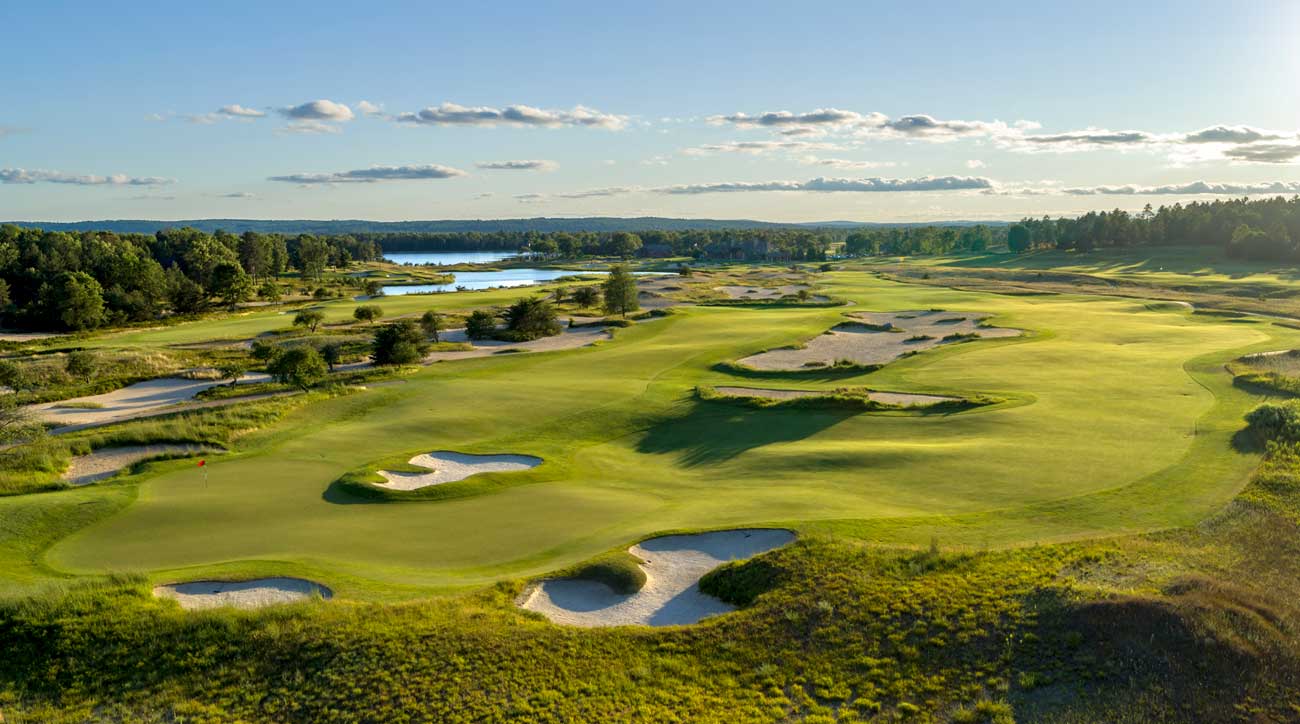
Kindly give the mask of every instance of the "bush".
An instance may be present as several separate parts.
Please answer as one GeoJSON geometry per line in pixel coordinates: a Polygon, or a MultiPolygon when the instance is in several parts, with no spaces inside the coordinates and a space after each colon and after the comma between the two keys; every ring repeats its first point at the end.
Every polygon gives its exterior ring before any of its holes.
{"type": "Polygon", "coordinates": [[[1260,405],[1245,416],[1249,429],[1259,441],[1264,442],[1273,440],[1289,442],[1300,442],[1300,400],[1293,400],[1278,404],[1271,403],[1260,405]]]}
{"type": "Polygon", "coordinates": [[[503,337],[514,342],[528,341],[558,334],[562,331],[554,308],[547,300],[540,298],[521,298],[509,307],[505,313],[507,332],[503,337]]]}
{"type": "Polygon", "coordinates": [[[496,331],[497,319],[492,313],[486,310],[475,310],[467,317],[465,331],[468,338],[474,340],[480,340],[492,338],[496,331]]]}
{"type": "Polygon", "coordinates": [[[598,287],[594,286],[583,286],[574,290],[571,295],[571,299],[581,307],[587,308],[598,306],[601,302],[601,293],[598,287]]]}
{"type": "Polygon", "coordinates": [[[429,346],[421,330],[413,320],[403,319],[387,325],[376,332],[372,346],[371,360],[377,365],[389,365],[412,364],[420,361],[429,350],[429,346]]]}
{"type": "Polygon", "coordinates": [[[290,384],[305,391],[325,378],[327,374],[326,364],[315,348],[308,346],[301,346],[281,351],[267,366],[267,370],[275,380],[283,384],[290,384]]]}
{"type": "Polygon", "coordinates": [[[65,370],[71,376],[79,378],[89,378],[93,377],[98,367],[96,355],[89,351],[80,350],[69,353],[65,361],[65,370]]]}
{"type": "Polygon", "coordinates": [[[357,321],[365,322],[371,324],[382,316],[382,309],[376,305],[362,305],[355,308],[353,315],[357,321]]]}

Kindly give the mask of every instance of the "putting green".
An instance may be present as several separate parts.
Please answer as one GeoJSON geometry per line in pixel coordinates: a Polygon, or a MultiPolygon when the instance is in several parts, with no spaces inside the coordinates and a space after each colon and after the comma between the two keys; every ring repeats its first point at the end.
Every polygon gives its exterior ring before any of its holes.
{"type": "Polygon", "coordinates": [[[826,275],[829,291],[856,304],[834,309],[694,308],[618,331],[614,341],[575,351],[478,359],[433,365],[397,384],[309,405],[291,414],[249,451],[209,462],[206,487],[197,469],[175,466],[142,483],[137,499],[117,513],[58,542],[44,557],[48,566],[68,572],[139,570],[191,577],[253,566],[314,578],[345,595],[375,597],[540,573],[659,531],[776,523],[887,542],[941,541],[969,545],[1008,545],[1163,527],[1209,515],[1238,490],[1257,458],[1232,450],[1230,439],[1254,398],[1233,388],[1220,363],[1246,350],[1300,344],[1300,332],[1264,323],[1236,323],[1174,311],[1151,311],[1138,301],[1076,296],[1006,296],[891,283],[857,271],[826,275]],[[1030,338],[950,345],[853,378],[781,377],[779,387],[811,389],[847,385],[933,393],[985,393],[1009,402],[953,415],[859,414],[831,410],[757,409],[693,400],[694,385],[755,384],[713,369],[717,363],[820,334],[848,311],[943,308],[992,313],[996,325],[1032,330],[1030,338]],[[431,450],[531,454],[546,460],[537,470],[498,476],[503,486],[474,497],[428,502],[341,504],[325,493],[342,472],[391,456],[431,450]]]}

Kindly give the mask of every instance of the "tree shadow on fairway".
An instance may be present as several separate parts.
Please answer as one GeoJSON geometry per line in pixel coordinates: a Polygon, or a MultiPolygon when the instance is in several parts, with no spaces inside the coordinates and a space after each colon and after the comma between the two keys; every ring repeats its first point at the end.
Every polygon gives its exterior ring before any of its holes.
{"type": "Polygon", "coordinates": [[[678,453],[682,464],[689,467],[723,463],[749,450],[770,444],[797,441],[816,434],[860,413],[852,410],[820,409],[760,409],[742,408],[723,403],[695,402],[687,414],[662,422],[649,430],[637,445],[637,452],[652,454],[678,453]]]}

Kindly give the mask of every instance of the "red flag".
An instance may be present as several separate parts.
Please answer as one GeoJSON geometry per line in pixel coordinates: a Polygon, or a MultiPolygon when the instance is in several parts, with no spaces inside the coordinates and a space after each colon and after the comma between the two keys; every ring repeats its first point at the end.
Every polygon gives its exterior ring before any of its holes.
{"type": "Polygon", "coordinates": [[[206,460],[199,460],[197,464],[198,467],[204,467],[206,463],[206,460]]]}

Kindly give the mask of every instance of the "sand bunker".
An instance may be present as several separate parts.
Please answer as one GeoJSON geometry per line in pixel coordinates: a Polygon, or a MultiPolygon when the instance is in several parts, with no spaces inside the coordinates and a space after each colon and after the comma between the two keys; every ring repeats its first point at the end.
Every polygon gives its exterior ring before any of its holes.
{"type": "Polygon", "coordinates": [[[849,315],[851,319],[810,340],[801,349],[774,349],[738,360],[741,364],[760,370],[790,370],[813,369],[831,366],[842,359],[860,365],[883,365],[911,352],[917,352],[954,342],[975,338],[999,338],[1019,336],[1022,332],[1016,329],[980,326],[980,322],[988,316],[973,313],[941,311],[907,311],[883,313],[857,313],[849,315]]]}
{"type": "Polygon", "coordinates": [[[791,284],[775,287],[722,286],[715,288],[731,299],[779,299],[783,297],[797,295],[800,291],[809,289],[808,285],[796,284],[791,284]]]}
{"type": "Polygon", "coordinates": [[[508,342],[497,340],[469,340],[463,329],[448,330],[440,335],[440,342],[471,342],[474,348],[470,350],[434,352],[424,358],[425,363],[490,356],[508,349],[526,352],[540,352],[573,349],[594,344],[599,341],[612,339],[612,335],[604,327],[580,327],[572,328],[564,327],[561,334],[525,342],[508,342]]]}
{"type": "MultiPolygon", "coordinates": [[[[780,400],[819,396],[829,393],[818,391],[721,386],[714,389],[721,394],[739,397],[754,397],[780,400]]],[[[961,399],[954,397],[909,393],[869,391],[866,396],[871,400],[884,404],[902,406],[925,406],[954,401],[961,399]]]]}
{"type": "Polygon", "coordinates": [[[154,596],[175,599],[184,610],[198,610],[229,606],[248,609],[307,600],[318,595],[324,599],[332,598],[332,592],[324,586],[302,579],[280,577],[239,581],[200,581],[159,586],[153,589],[154,596]]]}
{"type": "Polygon", "coordinates": [[[97,450],[89,454],[73,457],[63,475],[63,479],[73,486],[86,485],[112,476],[118,472],[140,461],[163,456],[176,456],[199,453],[203,450],[202,446],[189,444],[157,444],[153,445],[113,447],[97,450]]]}
{"type": "Polygon", "coordinates": [[[526,590],[519,603],[521,607],[541,613],[554,622],[569,625],[589,627],[628,625],[664,626],[696,623],[706,617],[732,611],[734,607],[700,591],[698,583],[704,575],[725,562],[744,559],[785,545],[794,540],[793,532],[777,529],[751,529],[712,532],[694,535],[676,535],[653,538],[628,548],[631,553],[646,562],[641,566],[647,577],[644,587],[634,594],[619,594],[602,582],[574,579],[554,579],[539,582],[526,590]]]}
{"type": "MultiPolygon", "coordinates": [[[[170,377],[149,380],[103,394],[33,405],[29,408],[43,420],[59,426],[97,424],[140,417],[163,408],[192,400],[200,392],[227,382],[219,380],[196,380],[170,377]],[[84,403],[87,407],[76,407],[84,403]]],[[[260,382],[271,379],[263,374],[249,374],[241,378],[241,382],[260,382]]]]}
{"type": "Polygon", "coordinates": [[[543,463],[542,459],[533,456],[508,454],[486,455],[467,454],[448,451],[436,451],[431,453],[418,455],[410,459],[410,464],[431,469],[430,473],[414,473],[378,471],[388,482],[375,484],[381,487],[397,490],[412,490],[461,480],[480,473],[495,472],[514,472],[533,468],[543,463]]]}

